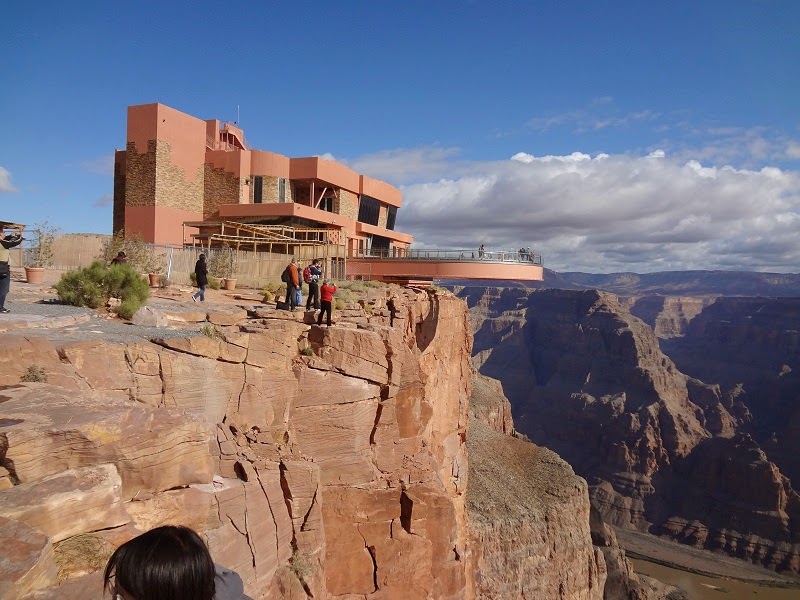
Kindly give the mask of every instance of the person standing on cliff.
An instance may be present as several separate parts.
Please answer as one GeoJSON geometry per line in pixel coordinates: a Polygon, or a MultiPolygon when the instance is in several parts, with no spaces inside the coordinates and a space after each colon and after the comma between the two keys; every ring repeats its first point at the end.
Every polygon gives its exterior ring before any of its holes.
{"type": "Polygon", "coordinates": [[[204,295],[206,287],[208,284],[208,280],[207,276],[208,272],[205,255],[201,253],[195,266],[195,270],[196,282],[199,288],[199,290],[192,297],[193,301],[197,303],[198,299],[202,302],[206,301],[204,295]]]}
{"type": "MultiPolygon", "coordinates": [[[[311,310],[312,304],[315,311],[320,309],[319,281],[322,275],[322,272],[320,268],[321,261],[315,258],[307,268],[309,272],[309,277],[308,284],[309,288],[306,306],[307,311],[311,310]]],[[[305,270],[304,272],[304,280],[305,278],[305,270]]]]}
{"type": "Polygon", "coordinates": [[[322,326],[323,315],[327,314],[327,325],[329,328],[332,324],[332,307],[333,297],[337,290],[336,286],[329,279],[325,279],[321,291],[321,310],[318,317],[317,325],[322,326]]]}
{"type": "Polygon", "coordinates": [[[287,276],[286,286],[287,284],[286,302],[289,306],[290,310],[294,311],[295,307],[301,305],[301,285],[300,272],[297,263],[297,259],[293,257],[286,269],[287,276]]]}
{"type": "Polygon", "coordinates": [[[5,308],[4,303],[7,295],[10,289],[10,280],[11,276],[10,267],[10,254],[9,249],[19,245],[23,240],[21,231],[15,234],[11,234],[4,236],[0,236],[0,313],[10,313],[9,309],[5,308]]]}

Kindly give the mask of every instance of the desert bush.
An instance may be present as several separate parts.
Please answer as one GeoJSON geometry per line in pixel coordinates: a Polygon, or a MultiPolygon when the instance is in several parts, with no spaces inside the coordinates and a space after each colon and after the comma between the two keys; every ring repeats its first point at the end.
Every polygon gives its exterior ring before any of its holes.
{"type": "Polygon", "coordinates": [[[163,269],[163,258],[152,245],[145,242],[140,233],[126,239],[124,232],[120,230],[104,243],[99,258],[107,265],[121,250],[126,253],[126,264],[140,273],[160,273],[163,269]]]}
{"type": "Polygon", "coordinates": [[[159,288],[164,289],[170,287],[172,284],[171,280],[165,275],[167,274],[160,274],[158,281],[159,288]]]}
{"type": "Polygon", "coordinates": [[[32,364],[27,368],[25,372],[21,377],[21,382],[32,382],[47,383],[47,374],[43,367],[37,364],[32,364]]]}
{"type": "Polygon", "coordinates": [[[303,355],[306,356],[312,356],[313,354],[313,350],[311,346],[310,345],[305,347],[299,352],[303,355]]]}
{"type": "Polygon", "coordinates": [[[345,308],[346,308],[346,302],[341,298],[335,298],[334,301],[334,305],[333,307],[337,310],[341,310],[345,308]]]}
{"type": "Polygon", "coordinates": [[[279,290],[283,289],[285,294],[285,284],[282,282],[269,282],[264,285],[262,292],[264,293],[269,292],[275,295],[279,290]]]}
{"type": "Polygon", "coordinates": [[[311,561],[309,555],[300,551],[299,549],[295,548],[290,559],[290,570],[301,582],[305,583],[309,576],[311,575],[312,567],[311,561]]]}
{"type": "Polygon", "coordinates": [[[273,293],[270,291],[265,289],[261,291],[263,295],[264,296],[262,302],[267,303],[273,301],[275,297],[273,293]]]}
{"type": "Polygon", "coordinates": [[[96,261],[90,266],[65,273],[55,286],[59,299],[66,304],[96,308],[105,305],[110,298],[117,298],[122,301],[115,311],[123,318],[130,318],[146,301],[149,296],[149,285],[135,269],[126,264],[107,267],[100,261],[96,261]]]}

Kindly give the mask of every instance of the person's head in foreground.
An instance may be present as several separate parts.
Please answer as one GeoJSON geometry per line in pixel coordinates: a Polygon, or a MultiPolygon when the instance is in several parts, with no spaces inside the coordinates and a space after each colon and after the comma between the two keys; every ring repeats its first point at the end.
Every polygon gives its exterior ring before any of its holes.
{"type": "Polygon", "coordinates": [[[205,543],[193,530],[180,526],[162,526],[149,531],[121,545],[110,557],[104,573],[104,588],[110,592],[114,600],[212,600],[215,593],[215,567],[205,543]]]}

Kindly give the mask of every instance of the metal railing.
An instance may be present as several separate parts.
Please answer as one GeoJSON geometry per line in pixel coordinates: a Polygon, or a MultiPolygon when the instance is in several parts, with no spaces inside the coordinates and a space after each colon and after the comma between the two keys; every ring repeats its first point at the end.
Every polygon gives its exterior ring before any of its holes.
{"type": "Polygon", "coordinates": [[[417,250],[387,249],[373,249],[369,251],[349,253],[348,258],[357,259],[365,259],[437,261],[507,263],[521,263],[542,266],[542,258],[540,254],[508,250],[484,249],[456,250],[422,249],[417,250]]]}

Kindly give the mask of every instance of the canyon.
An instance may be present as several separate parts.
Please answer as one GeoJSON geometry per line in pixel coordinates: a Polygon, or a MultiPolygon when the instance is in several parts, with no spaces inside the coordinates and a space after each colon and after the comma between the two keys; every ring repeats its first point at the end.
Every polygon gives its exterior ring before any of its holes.
{"type": "Polygon", "coordinates": [[[560,598],[566,600],[660,600],[671,588],[637,578],[609,528],[590,507],[586,482],[553,452],[519,438],[498,382],[476,377],[470,363],[472,338],[466,304],[445,290],[389,287],[373,289],[338,313],[334,328],[311,326],[309,316],[241,302],[200,308],[170,299],[149,304],[133,321],[141,335],[127,334],[99,314],[83,309],[74,315],[46,318],[19,316],[2,320],[0,357],[0,539],[6,551],[0,565],[0,596],[9,599],[102,599],[101,570],[114,547],[143,531],[167,523],[190,526],[202,534],[216,560],[239,573],[254,599],[381,599],[560,598]],[[35,365],[44,376],[33,382],[27,375],[35,365]],[[215,334],[198,335],[200,325],[215,334]]]}
{"type": "Polygon", "coordinates": [[[459,287],[453,289],[468,302],[474,335],[473,363],[480,373],[498,380],[511,403],[515,427],[537,444],[555,451],[588,481],[592,505],[611,526],[655,533],[699,548],[723,552],[779,572],[796,575],[800,570],[800,496],[791,482],[797,480],[800,343],[800,298],[721,297],[710,294],[665,296],[621,295],[595,290],[459,287]]]}

